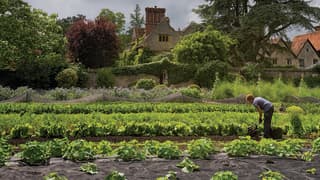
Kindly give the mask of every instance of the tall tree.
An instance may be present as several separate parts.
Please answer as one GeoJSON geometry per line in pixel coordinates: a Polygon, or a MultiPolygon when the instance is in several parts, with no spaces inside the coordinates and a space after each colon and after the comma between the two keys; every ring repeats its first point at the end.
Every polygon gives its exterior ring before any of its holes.
{"type": "Polygon", "coordinates": [[[102,18],[101,17],[107,18],[110,21],[116,25],[116,30],[118,34],[122,34],[123,33],[125,29],[124,24],[125,26],[125,17],[123,13],[119,12],[114,12],[106,8],[105,8],[103,9],[102,9],[98,16],[98,17],[102,18]]]}
{"type": "Polygon", "coordinates": [[[238,40],[238,44],[234,51],[235,59],[246,61],[259,61],[264,59],[266,54],[270,54],[270,50],[271,50],[269,41],[272,36],[281,36],[290,39],[286,36],[286,32],[291,29],[297,27],[305,28],[311,30],[313,27],[313,23],[320,21],[320,7],[311,7],[310,1],[302,0],[255,0],[249,1],[243,0],[233,0],[229,1],[217,0],[206,0],[207,4],[201,6],[196,10],[207,24],[213,24],[216,28],[227,31],[232,37],[238,40]],[[226,23],[223,25],[224,19],[226,23]]]}
{"type": "Polygon", "coordinates": [[[134,10],[134,11],[135,12],[130,14],[130,20],[131,18],[130,22],[131,28],[141,28],[144,23],[144,15],[143,17],[141,13],[141,9],[139,5],[140,4],[136,4],[136,6],[134,10]]]}
{"type": "Polygon", "coordinates": [[[116,33],[116,27],[112,22],[105,18],[96,18],[96,21],[86,20],[87,19],[77,21],[72,25],[67,33],[68,43],[69,49],[73,56],[76,61],[80,62],[87,67],[94,68],[98,68],[113,65],[115,61],[118,57],[119,47],[118,41],[118,37],[116,33]]]}
{"type": "Polygon", "coordinates": [[[58,20],[57,23],[62,27],[64,35],[67,31],[68,31],[69,27],[75,22],[82,19],[86,19],[86,16],[82,15],[83,14],[78,14],[78,15],[70,17],[63,18],[58,20]]]}

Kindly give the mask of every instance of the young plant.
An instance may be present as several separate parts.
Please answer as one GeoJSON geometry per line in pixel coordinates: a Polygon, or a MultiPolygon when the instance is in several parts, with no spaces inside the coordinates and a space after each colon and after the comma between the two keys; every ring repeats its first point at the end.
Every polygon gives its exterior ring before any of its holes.
{"type": "Polygon", "coordinates": [[[96,174],[98,173],[98,169],[96,164],[92,163],[85,163],[87,164],[83,164],[80,168],[80,170],[89,174],[94,175],[92,174],[96,174]]]}
{"type": "Polygon", "coordinates": [[[228,171],[220,171],[218,172],[217,172],[212,176],[210,180],[238,180],[238,176],[233,173],[234,172],[228,171]]]}
{"type": "Polygon", "coordinates": [[[137,161],[144,160],[146,158],[144,152],[141,151],[136,144],[131,142],[132,143],[128,142],[129,143],[123,143],[115,150],[120,159],[122,159],[124,161],[128,161],[139,160],[137,161]]]}
{"type": "Polygon", "coordinates": [[[52,172],[48,174],[49,175],[44,176],[44,180],[69,180],[64,176],[59,176],[56,172],[52,172]]]}
{"type": "Polygon", "coordinates": [[[272,139],[263,139],[259,142],[258,147],[258,151],[260,154],[267,155],[280,155],[281,153],[281,147],[280,143],[279,143],[276,141],[272,139]]]}
{"type": "Polygon", "coordinates": [[[73,160],[83,161],[86,160],[90,160],[94,159],[94,155],[95,155],[94,149],[91,145],[91,144],[84,140],[74,140],[76,141],[72,141],[68,146],[63,156],[63,158],[73,160]]]}
{"type": "Polygon", "coordinates": [[[182,171],[186,173],[195,172],[193,171],[198,171],[200,167],[188,158],[185,158],[184,160],[176,165],[177,167],[182,168],[182,171]]]}
{"type": "Polygon", "coordinates": [[[124,174],[117,171],[112,171],[109,175],[104,178],[104,180],[127,180],[124,174]]]}
{"type": "Polygon", "coordinates": [[[312,152],[317,153],[319,153],[320,151],[320,137],[316,139],[312,142],[312,152]]]}
{"type": "Polygon", "coordinates": [[[308,152],[304,152],[301,156],[301,159],[305,161],[311,162],[314,158],[315,154],[311,151],[306,151],[308,152]]]}
{"type": "Polygon", "coordinates": [[[51,141],[50,140],[48,144],[49,152],[51,157],[61,157],[63,156],[65,152],[67,147],[68,147],[69,142],[70,141],[66,138],[62,139],[55,139],[51,141]]]}
{"type": "Polygon", "coordinates": [[[173,171],[169,171],[167,175],[163,177],[159,177],[155,180],[178,180],[177,175],[177,173],[173,171]]]}
{"type": "Polygon", "coordinates": [[[208,159],[210,154],[214,152],[215,151],[213,145],[212,141],[209,139],[204,138],[202,139],[194,140],[192,141],[187,145],[188,151],[189,154],[192,159],[208,159]]]}
{"type": "Polygon", "coordinates": [[[310,174],[315,175],[317,170],[315,169],[317,168],[310,168],[312,169],[307,169],[306,172],[310,174]]]}
{"type": "Polygon", "coordinates": [[[278,172],[276,172],[269,170],[270,171],[266,171],[261,174],[260,175],[259,177],[263,180],[282,180],[286,177],[285,176],[278,172]]]}
{"type": "Polygon", "coordinates": [[[105,156],[110,154],[112,151],[112,150],[110,142],[106,141],[100,141],[97,146],[97,154],[101,154],[105,156]]]}
{"type": "Polygon", "coordinates": [[[256,152],[257,142],[253,140],[248,136],[246,137],[240,137],[240,139],[234,140],[226,145],[225,150],[228,154],[228,155],[235,156],[248,156],[252,153],[256,152]]]}
{"type": "Polygon", "coordinates": [[[159,141],[149,140],[145,142],[144,145],[144,149],[147,155],[157,155],[158,150],[160,145],[160,142],[159,141]]]}
{"type": "Polygon", "coordinates": [[[178,147],[178,146],[174,144],[174,143],[170,141],[165,141],[167,142],[162,143],[158,150],[158,154],[157,152],[159,158],[172,159],[178,159],[180,156],[181,152],[178,147]]]}
{"type": "Polygon", "coordinates": [[[8,144],[6,139],[0,138],[0,167],[5,165],[5,163],[10,156],[12,152],[12,148],[10,144],[8,144]]]}
{"type": "Polygon", "coordinates": [[[28,142],[24,145],[22,145],[23,152],[22,150],[21,155],[22,161],[23,161],[30,165],[41,165],[46,164],[49,158],[49,154],[46,144],[34,141],[30,141],[32,142],[28,142]]]}

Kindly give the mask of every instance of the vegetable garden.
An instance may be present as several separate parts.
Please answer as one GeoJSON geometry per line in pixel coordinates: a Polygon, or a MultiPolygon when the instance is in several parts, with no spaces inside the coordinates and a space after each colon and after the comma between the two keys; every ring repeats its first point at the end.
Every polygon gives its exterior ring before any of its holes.
{"type": "MultiPolygon", "coordinates": [[[[117,103],[75,104],[43,104],[5,103],[0,105],[0,128],[1,132],[0,151],[0,178],[13,179],[72,179],[202,179],[292,179],[320,178],[316,170],[320,168],[319,162],[320,142],[318,137],[320,130],[320,107],[315,104],[299,104],[302,114],[294,118],[288,107],[288,112],[275,112],[272,123],[272,127],[280,129],[283,136],[282,140],[262,139],[257,141],[252,139],[248,136],[248,129],[257,123],[257,114],[251,106],[247,105],[188,103],[117,103]],[[230,137],[227,142],[223,137],[230,137]]],[[[262,132],[263,126],[259,125],[258,132],[262,132]]]]}

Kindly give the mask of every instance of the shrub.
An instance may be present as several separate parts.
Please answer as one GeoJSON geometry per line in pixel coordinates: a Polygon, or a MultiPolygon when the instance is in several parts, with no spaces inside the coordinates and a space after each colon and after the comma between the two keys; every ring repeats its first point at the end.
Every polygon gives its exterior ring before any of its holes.
{"type": "Polygon", "coordinates": [[[195,84],[192,84],[187,87],[192,89],[193,88],[200,90],[198,91],[201,91],[201,89],[199,85],[195,84]]]}
{"type": "Polygon", "coordinates": [[[211,61],[213,62],[209,62],[203,65],[199,68],[198,69],[195,75],[194,79],[197,83],[197,84],[201,86],[201,87],[212,88],[214,82],[216,78],[216,73],[218,73],[220,79],[224,79],[226,77],[228,70],[227,71],[228,67],[227,64],[225,62],[217,61],[211,61]]]}
{"type": "Polygon", "coordinates": [[[212,176],[210,180],[238,180],[237,174],[236,176],[233,172],[229,171],[220,171],[218,172],[217,172],[212,176]]]}
{"type": "Polygon", "coordinates": [[[66,68],[68,69],[65,69],[59,73],[57,75],[55,79],[57,82],[59,87],[68,88],[70,88],[77,85],[78,80],[78,76],[76,71],[75,70],[71,68],[66,68]]]}
{"type": "Polygon", "coordinates": [[[292,114],[290,118],[291,130],[291,134],[295,136],[300,137],[304,135],[304,129],[302,124],[300,115],[298,114],[292,114]]]}
{"type": "Polygon", "coordinates": [[[195,98],[200,98],[198,99],[202,98],[200,96],[200,92],[201,94],[200,90],[199,90],[195,88],[184,88],[180,90],[181,94],[187,96],[195,98]]]}
{"type": "Polygon", "coordinates": [[[100,87],[108,88],[113,87],[113,86],[115,82],[115,78],[111,70],[109,69],[104,68],[99,70],[98,69],[97,76],[97,86],[100,87]]]}
{"type": "Polygon", "coordinates": [[[22,146],[23,152],[22,150],[21,155],[22,161],[23,161],[30,165],[41,165],[46,164],[49,158],[49,153],[47,150],[46,144],[34,141],[30,141],[32,142],[27,142],[26,144],[22,146]]]}
{"type": "Polygon", "coordinates": [[[240,74],[248,81],[255,81],[256,83],[257,79],[258,81],[259,75],[262,71],[258,64],[255,64],[249,63],[240,70],[240,74]]]}
{"type": "Polygon", "coordinates": [[[155,80],[151,79],[140,79],[136,84],[136,88],[141,89],[149,90],[154,88],[156,85],[156,84],[155,80]]]}
{"type": "Polygon", "coordinates": [[[304,111],[301,107],[297,106],[291,106],[287,108],[286,111],[287,112],[293,114],[291,113],[304,114],[304,111]]]}

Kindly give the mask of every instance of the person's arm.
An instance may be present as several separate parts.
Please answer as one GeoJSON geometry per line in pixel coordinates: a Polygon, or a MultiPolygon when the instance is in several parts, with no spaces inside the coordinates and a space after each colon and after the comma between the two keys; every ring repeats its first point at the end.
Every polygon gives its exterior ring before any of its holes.
{"type": "Polygon", "coordinates": [[[259,115],[259,125],[262,121],[262,114],[263,112],[259,106],[256,106],[256,110],[258,111],[259,115]]]}

